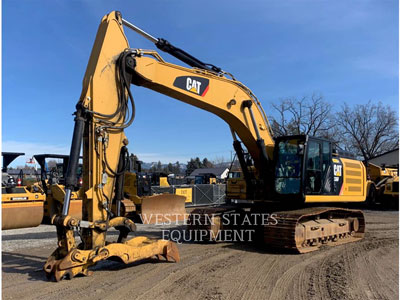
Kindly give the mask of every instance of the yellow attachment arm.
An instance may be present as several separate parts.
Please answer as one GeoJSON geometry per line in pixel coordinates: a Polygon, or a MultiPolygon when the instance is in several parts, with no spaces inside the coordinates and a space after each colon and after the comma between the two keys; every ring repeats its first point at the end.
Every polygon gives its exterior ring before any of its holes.
{"type": "Polygon", "coordinates": [[[263,139],[265,143],[268,157],[272,159],[274,142],[268,121],[262,108],[257,100],[248,88],[238,81],[205,70],[194,68],[188,68],[164,62],[156,52],[152,51],[136,50],[136,65],[134,69],[135,73],[133,79],[133,83],[137,85],[143,86],[181,101],[205,110],[210,112],[220,117],[229,124],[230,128],[239,136],[253,158],[256,164],[259,163],[260,151],[256,143],[258,138],[263,139]],[[250,101],[253,105],[248,109],[244,103],[250,101]],[[252,119],[251,112],[254,117],[254,123],[252,119]]]}

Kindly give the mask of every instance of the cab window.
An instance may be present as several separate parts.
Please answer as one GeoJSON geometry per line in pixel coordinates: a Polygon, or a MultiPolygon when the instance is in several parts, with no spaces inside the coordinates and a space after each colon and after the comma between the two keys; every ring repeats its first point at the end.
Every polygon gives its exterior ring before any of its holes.
{"type": "Polygon", "coordinates": [[[278,152],[277,163],[275,171],[275,189],[277,193],[284,194],[296,194],[300,193],[301,176],[302,162],[303,151],[304,147],[303,141],[296,139],[287,140],[279,142],[278,148],[278,152]]]}

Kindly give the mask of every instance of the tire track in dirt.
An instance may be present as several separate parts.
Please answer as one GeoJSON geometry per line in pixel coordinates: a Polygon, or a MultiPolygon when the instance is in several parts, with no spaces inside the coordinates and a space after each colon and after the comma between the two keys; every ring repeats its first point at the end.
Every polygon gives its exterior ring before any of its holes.
{"type": "Polygon", "coordinates": [[[380,237],[381,233],[380,230],[376,230],[377,226],[369,224],[372,233],[367,232],[365,239],[357,243],[343,245],[343,251],[327,252],[328,255],[322,260],[319,267],[309,267],[310,276],[308,294],[313,299],[398,299],[398,293],[396,287],[398,287],[398,260],[397,256],[398,248],[398,242],[397,238],[398,233],[397,226],[393,226],[383,234],[392,238],[380,237]]]}

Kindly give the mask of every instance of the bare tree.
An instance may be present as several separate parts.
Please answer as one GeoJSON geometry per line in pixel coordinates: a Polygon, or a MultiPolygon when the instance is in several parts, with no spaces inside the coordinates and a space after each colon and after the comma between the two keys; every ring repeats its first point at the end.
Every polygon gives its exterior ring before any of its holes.
{"type": "Polygon", "coordinates": [[[336,119],[342,139],[341,143],[345,149],[351,151],[367,160],[375,156],[394,149],[398,147],[399,143],[399,138],[397,118],[397,113],[388,105],[384,106],[381,102],[375,104],[370,101],[367,104],[357,105],[351,108],[346,104],[343,105],[341,110],[337,115],[336,119]]]}
{"type": "Polygon", "coordinates": [[[219,167],[225,164],[225,163],[230,160],[228,160],[222,155],[217,155],[211,162],[215,167],[219,167]]]}
{"type": "Polygon", "coordinates": [[[325,101],[322,95],[313,94],[311,97],[293,98],[287,98],[279,100],[277,103],[272,104],[272,106],[276,112],[277,117],[270,117],[272,129],[275,136],[288,135],[305,134],[315,136],[328,138],[332,139],[334,135],[334,128],[335,126],[331,116],[332,106],[331,104],[325,101]]]}

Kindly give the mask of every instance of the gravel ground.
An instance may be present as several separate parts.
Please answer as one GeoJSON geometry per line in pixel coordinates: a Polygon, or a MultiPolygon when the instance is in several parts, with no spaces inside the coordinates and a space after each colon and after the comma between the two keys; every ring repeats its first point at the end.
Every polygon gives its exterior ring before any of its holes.
{"type": "MultiPolygon", "coordinates": [[[[301,255],[278,253],[259,249],[250,245],[222,243],[216,244],[198,244],[186,243],[178,245],[181,257],[181,263],[168,263],[150,260],[125,266],[119,263],[106,261],[96,265],[93,276],[76,278],[56,283],[47,281],[42,268],[46,259],[54,249],[56,244],[55,227],[43,225],[36,228],[2,231],[2,299],[60,299],[71,298],[96,299],[272,299],[399,299],[398,220],[398,212],[390,211],[365,211],[367,230],[365,238],[359,242],[339,246],[301,255]]],[[[160,227],[138,224],[138,234],[154,237],[160,236],[160,227]]],[[[111,239],[116,238],[117,232],[113,231],[108,235],[111,239]]]]}

